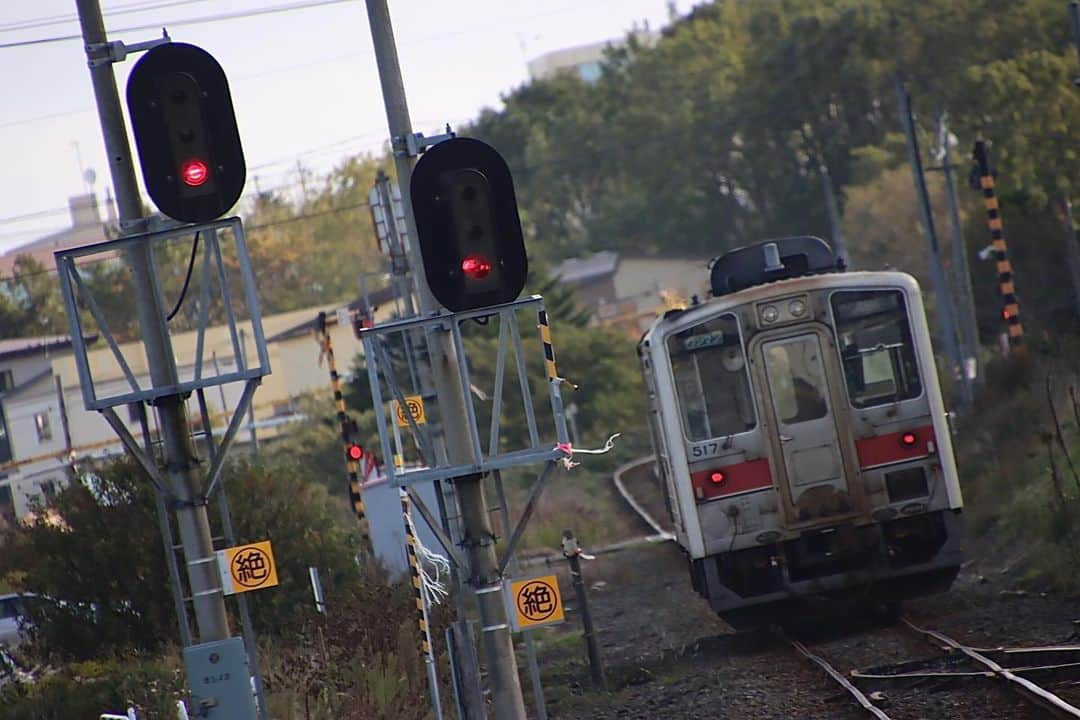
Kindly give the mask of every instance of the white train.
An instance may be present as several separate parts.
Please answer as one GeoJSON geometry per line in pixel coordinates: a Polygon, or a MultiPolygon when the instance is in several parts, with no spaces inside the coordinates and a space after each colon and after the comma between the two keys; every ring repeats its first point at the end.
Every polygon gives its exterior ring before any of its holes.
{"type": "Polygon", "coordinates": [[[913,277],[897,272],[842,272],[825,242],[808,236],[772,240],[732,251],[714,261],[711,271],[712,299],[667,313],[647,331],[637,347],[649,398],[651,433],[677,539],[690,560],[692,583],[717,612],[736,626],[774,619],[817,596],[857,598],[881,604],[949,587],[961,563],[961,495],[950,435],[919,287],[913,277]]]}

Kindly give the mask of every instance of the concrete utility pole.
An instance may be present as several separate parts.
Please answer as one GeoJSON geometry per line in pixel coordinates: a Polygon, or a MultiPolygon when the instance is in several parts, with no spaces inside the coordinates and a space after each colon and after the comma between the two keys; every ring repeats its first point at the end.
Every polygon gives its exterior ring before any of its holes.
{"type": "MultiPolygon", "coordinates": [[[[179,395],[160,398],[156,407],[164,445],[166,471],[176,506],[175,511],[183,548],[199,640],[204,643],[229,637],[229,626],[213,548],[198,461],[192,445],[185,408],[179,395]]],[[[99,0],[76,0],[102,132],[118,206],[121,234],[134,234],[145,229],[142,207],[100,6],[99,0]]],[[[126,260],[133,271],[136,305],[152,383],[156,388],[177,384],[177,373],[166,328],[165,314],[154,278],[149,251],[144,244],[128,250],[126,260]]]]}
{"type": "MultiPolygon", "coordinates": [[[[494,716],[500,720],[524,720],[526,716],[509,627],[503,602],[501,579],[481,474],[454,478],[464,525],[464,544],[468,553],[471,574],[469,582],[475,588],[483,641],[492,693],[494,716]]],[[[409,154],[407,140],[413,133],[399,65],[387,0],[366,0],[367,8],[386,111],[409,240],[410,263],[418,291],[421,314],[426,316],[437,312],[437,305],[426,284],[412,204],[409,191],[414,160],[409,154]]],[[[433,377],[449,461],[453,464],[475,464],[479,459],[474,457],[467,431],[467,412],[455,354],[452,349],[450,332],[431,334],[428,339],[433,377]]]]}
{"type": "Polygon", "coordinates": [[[978,359],[979,342],[970,269],[964,241],[954,174],[955,167],[951,161],[950,137],[947,122],[947,114],[943,111],[939,116],[939,138],[941,153],[942,171],[944,175],[952,229],[953,259],[953,273],[955,281],[956,304],[963,356],[966,361],[963,370],[966,379],[967,370],[966,363],[968,359],[977,363],[978,359]]]}
{"type": "Polygon", "coordinates": [[[941,260],[939,246],[917,138],[911,108],[911,98],[902,80],[897,76],[896,87],[900,111],[900,119],[905,132],[910,164],[912,169],[915,193],[928,242],[928,258],[935,291],[935,296],[946,354],[952,371],[951,376],[956,378],[956,371],[960,370],[958,401],[962,404],[969,407],[972,401],[971,387],[963,368],[963,360],[960,354],[957,338],[955,313],[950,290],[941,260]]]}

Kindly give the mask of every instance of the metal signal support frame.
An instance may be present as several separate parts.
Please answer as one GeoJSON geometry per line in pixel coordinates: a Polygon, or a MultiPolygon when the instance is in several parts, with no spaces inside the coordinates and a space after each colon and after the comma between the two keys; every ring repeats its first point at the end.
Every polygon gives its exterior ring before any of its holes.
{"type": "MultiPolygon", "coordinates": [[[[178,378],[161,295],[156,280],[149,243],[129,243],[123,253],[134,277],[134,300],[153,389],[172,388],[172,393],[153,398],[162,434],[167,485],[152,458],[141,451],[111,406],[98,407],[123,440],[158,485],[166,488],[177,499],[174,508],[187,570],[199,643],[223,641],[231,635],[220,578],[212,565],[214,550],[205,500],[215,484],[201,476],[178,378]]],[[[146,225],[116,81],[111,62],[93,62],[113,57],[98,0],[75,0],[102,134],[114,187],[122,232],[126,235],[144,230],[146,225]]],[[[243,409],[239,406],[210,471],[219,473],[226,450],[240,424],[243,409]]],[[[77,310],[69,295],[66,299],[74,340],[79,337],[77,310]]],[[[249,401],[262,376],[246,378],[245,403],[249,401]]],[[[249,692],[241,703],[254,716],[256,712],[254,697],[249,692]]],[[[222,716],[211,708],[204,708],[211,719],[222,716]]],[[[248,308],[257,313],[257,304],[248,308]]],[[[258,709],[265,716],[265,706],[258,709]]]]}

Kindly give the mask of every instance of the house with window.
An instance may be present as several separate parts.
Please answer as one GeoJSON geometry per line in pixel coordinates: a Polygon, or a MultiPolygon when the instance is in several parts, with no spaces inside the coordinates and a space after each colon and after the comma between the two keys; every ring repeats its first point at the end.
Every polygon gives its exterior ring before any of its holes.
{"type": "Polygon", "coordinates": [[[39,486],[22,473],[22,466],[33,464],[34,458],[43,458],[53,464],[53,456],[64,451],[64,435],[52,366],[53,360],[71,355],[71,341],[69,336],[47,336],[0,340],[0,527],[27,513],[27,496],[50,492],[58,486],[52,478],[45,478],[39,486]]]}

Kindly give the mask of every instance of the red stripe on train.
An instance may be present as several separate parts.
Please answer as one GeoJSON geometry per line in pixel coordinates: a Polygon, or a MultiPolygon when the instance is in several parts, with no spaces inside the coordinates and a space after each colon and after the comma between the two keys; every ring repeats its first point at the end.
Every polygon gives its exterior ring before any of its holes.
{"type": "Polygon", "coordinates": [[[864,469],[925,457],[932,453],[930,444],[935,441],[932,426],[928,425],[898,432],[857,440],[856,446],[860,467],[864,469]]]}
{"type": "Polygon", "coordinates": [[[690,474],[695,496],[700,501],[747,491],[769,488],[773,485],[768,460],[763,458],[732,465],[715,467],[690,474]]]}

